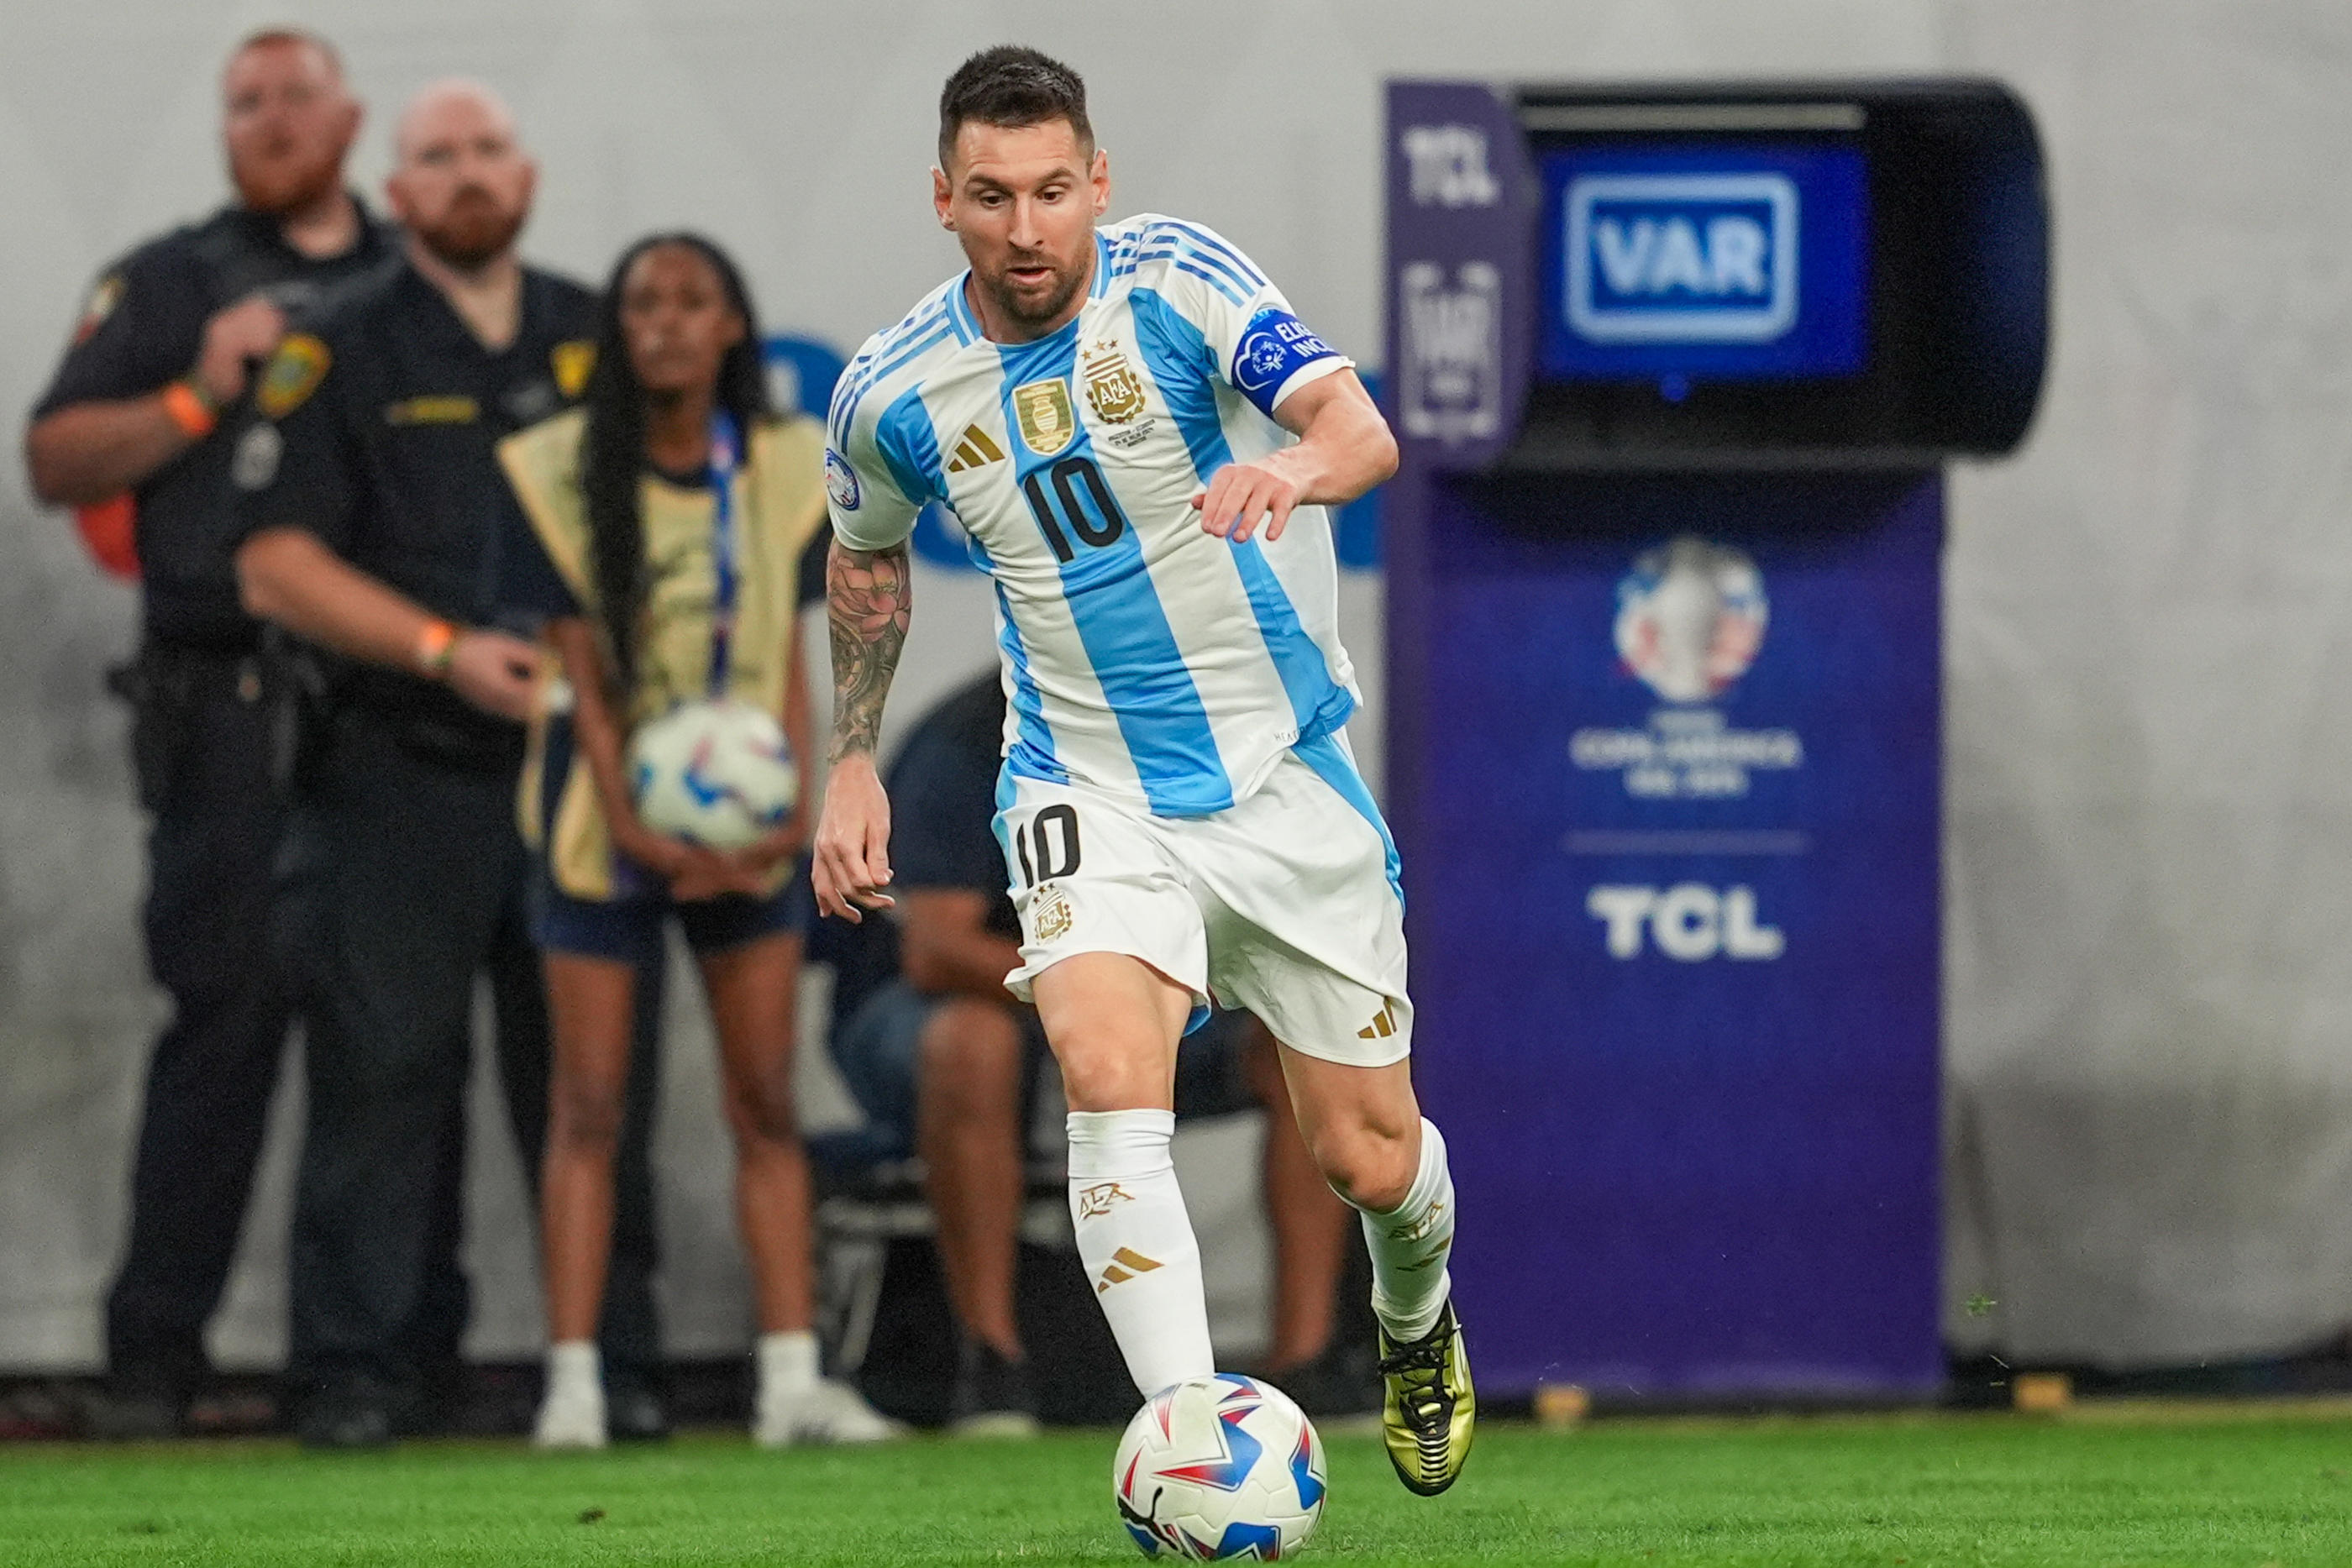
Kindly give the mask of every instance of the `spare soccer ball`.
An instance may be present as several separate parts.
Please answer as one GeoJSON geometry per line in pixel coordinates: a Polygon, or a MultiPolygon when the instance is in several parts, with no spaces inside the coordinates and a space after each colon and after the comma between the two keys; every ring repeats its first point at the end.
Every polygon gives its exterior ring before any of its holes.
{"type": "Polygon", "coordinates": [[[1114,1497],[1127,1531],[1147,1556],[1275,1561],[1301,1548],[1318,1527],[1328,1474],[1319,1437],[1297,1404],[1269,1384],[1234,1374],[1177,1384],[1152,1397],[1129,1423],[1117,1451],[1113,1472],[1114,1497]]]}
{"type": "Polygon", "coordinates": [[[799,777],[777,717],[755,704],[730,698],[684,703],[640,727],[631,736],[626,758],[639,820],[655,831],[721,851],[745,848],[786,821],[797,801],[799,777]]]}

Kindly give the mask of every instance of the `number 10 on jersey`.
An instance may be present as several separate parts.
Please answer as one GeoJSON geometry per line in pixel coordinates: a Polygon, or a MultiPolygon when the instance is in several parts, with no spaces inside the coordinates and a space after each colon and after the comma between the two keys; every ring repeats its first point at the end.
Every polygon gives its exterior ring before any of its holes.
{"type": "Polygon", "coordinates": [[[1099,468],[1089,456],[1065,457],[1047,470],[1033,471],[1022,480],[1022,489],[1043,534],[1059,561],[1066,564],[1076,559],[1071,535],[1087,546],[1098,548],[1111,544],[1126,531],[1127,521],[1099,468]]]}

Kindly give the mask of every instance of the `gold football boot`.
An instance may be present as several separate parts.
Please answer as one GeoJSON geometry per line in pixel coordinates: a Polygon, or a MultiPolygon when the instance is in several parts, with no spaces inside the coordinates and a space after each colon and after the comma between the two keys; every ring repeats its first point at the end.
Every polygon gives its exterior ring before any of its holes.
{"type": "Polygon", "coordinates": [[[1385,1391],[1381,1433],[1387,1452],[1403,1485],[1419,1495],[1433,1496],[1446,1490],[1458,1478],[1469,1454],[1475,1435],[1475,1396],[1460,1328],[1450,1301],[1430,1333],[1416,1341],[1397,1345],[1382,1327],[1379,1339],[1385,1391]]]}

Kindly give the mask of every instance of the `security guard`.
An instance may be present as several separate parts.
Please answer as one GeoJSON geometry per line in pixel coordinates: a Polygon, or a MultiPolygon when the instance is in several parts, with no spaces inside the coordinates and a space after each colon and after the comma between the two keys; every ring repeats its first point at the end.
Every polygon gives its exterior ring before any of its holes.
{"type": "Polygon", "coordinates": [[[289,1009],[281,979],[254,934],[265,926],[282,800],[273,780],[284,685],[263,654],[261,627],[240,608],[232,559],[228,435],[215,427],[244,394],[249,371],[327,290],[392,259],[393,240],[341,184],[342,163],[362,120],[331,47],[312,35],[276,29],[246,38],[224,69],[224,141],[237,201],[208,219],[144,245],[102,275],[55,381],[33,413],[26,447],[34,488],[45,501],[82,507],[85,528],[135,523],[135,536],[92,537],[93,549],[144,573],[141,652],[114,684],[135,699],[134,755],[141,802],[152,815],[145,935],[152,974],[173,997],[173,1017],[152,1052],[132,1179],[128,1245],[105,1309],[111,1395],[94,1412],[103,1435],[164,1436],[176,1429],[206,1363],[202,1338],[232,1261],[282,1055],[289,1009]]]}
{"type": "MultiPolygon", "coordinates": [[[[547,1046],[542,978],[524,906],[528,863],[513,815],[526,716],[541,676],[536,645],[515,634],[515,607],[542,601],[545,572],[492,454],[495,441],[563,407],[583,390],[593,356],[593,297],[577,284],[520,266],[514,250],[536,178],[502,103],[477,84],[429,87],[401,119],[389,196],[407,232],[404,263],[346,297],[316,332],[289,335],[264,370],[231,466],[240,494],[238,569],[247,606],[330,654],[325,712],[297,770],[284,921],[309,1054],[309,1113],[291,1249],[293,1371],[311,1396],[299,1429],[314,1447],[379,1445],[409,1427],[442,1358],[453,1356],[466,1303],[437,1292],[429,1260],[450,1239],[475,975],[487,969],[498,1006],[509,1113],[534,1175],[544,1139],[547,1046]]],[[[612,1282],[602,1333],[607,1366],[646,1369],[654,1358],[646,1135],[653,1083],[632,1083],[612,1282]]],[[[635,1393],[614,1389],[617,1425],[635,1393]]]]}

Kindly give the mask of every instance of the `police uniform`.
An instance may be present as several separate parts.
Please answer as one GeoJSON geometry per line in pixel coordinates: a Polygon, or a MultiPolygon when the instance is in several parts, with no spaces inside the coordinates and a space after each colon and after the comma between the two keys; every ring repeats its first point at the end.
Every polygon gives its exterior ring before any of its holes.
{"type": "MultiPolygon", "coordinates": [[[[152,974],[173,997],[173,1018],[152,1051],[132,1181],[129,1242],[105,1311],[109,1360],[119,1380],[169,1400],[182,1396],[205,1366],[202,1330],[216,1307],[233,1256],[280,1062],[289,1009],[277,970],[252,935],[264,927],[282,810],[273,766],[281,745],[282,684],[263,656],[261,628],[241,610],[232,559],[228,432],[202,439],[135,486],[136,542],[143,580],[141,653],[115,683],[135,699],[134,758],[142,803],[152,815],[144,932],[152,974]]],[[[188,372],[200,355],[206,321],[222,308],[259,292],[299,324],[329,291],[391,261],[390,234],[360,208],[360,235],[344,254],[315,260],[289,245],[275,217],[231,206],[142,246],[104,272],[34,421],[77,404],[146,396],[188,372]]]]}
{"type": "MultiPolygon", "coordinates": [[[[310,1098],[290,1254],[292,1359],[297,1376],[329,1396],[397,1403],[452,1364],[467,1303],[430,1264],[455,1243],[474,977],[489,974],[509,1116],[534,1185],[545,1131],[549,1040],[540,962],[527,925],[528,859],[513,811],[525,737],[520,726],[476,710],[438,682],[320,657],[325,695],[296,770],[281,915],[297,1000],[306,1024],[310,1098]]],[[[355,567],[452,622],[522,630],[520,608],[544,598],[545,566],[493,456],[498,440],[574,402],[593,363],[593,298],[576,283],[526,268],[516,339],[501,351],[486,350],[432,283],[404,263],[347,296],[315,332],[289,335],[263,372],[232,460],[241,538],[280,527],[307,530],[355,567]]],[[[603,1334],[608,1368],[648,1367],[657,1346],[650,1292],[653,1247],[646,1150],[656,1053],[639,1041],[617,1176],[614,1246],[603,1334]]]]}

